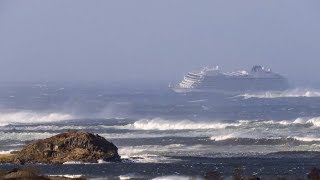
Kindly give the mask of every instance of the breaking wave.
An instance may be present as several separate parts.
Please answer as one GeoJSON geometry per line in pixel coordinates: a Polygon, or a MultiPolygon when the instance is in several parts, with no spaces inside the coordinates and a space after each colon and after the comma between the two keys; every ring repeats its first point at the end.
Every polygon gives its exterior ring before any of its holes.
{"type": "Polygon", "coordinates": [[[248,94],[248,93],[240,95],[238,96],[245,98],[245,99],[256,98],[276,98],[295,97],[320,97],[320,90],[312,89],[291,89],[293,90],[279,91],[281,92],[273,91],[267,91],[265,92],[248,94]]]}
{"type": "Polygon", "coordinates": [[[216,129],[235,128],[239,127],[240,128],[244,126],[247,127],[258,127],[265,126],[265,127],[277,125],[282,126],[289,126],[302,125],[314,127],[320,127],[320,117],[301,117],[296,119],[290,120],[284,120],[280,121],[274,120],[240,120],[233,122],[202,121],[180,120],[169,120],[160,118],[148,119],[142,119],[130,124],[123,127],[126,128],[141,130],[194,130],[216,129]]]}
{"type": "Polygon", "coordinates": [[[0,154],[9,154],[15,150],[8,150],[6,151],[0,151],[0,154]]]}
{"type": "Polygon", "coordinates": [[[304,125],[314,127],[320,127],[320,117],[300,117],[293,120],[285,120],[277,121],[273,120],[261,121],[256,120],[254,121],[242,121],[245,122],[248,124],[256,124],[257,126],[260,125],[274,125],[287,126],[304,125]]]}
{"type": "Polygon", "coordinates": [[[79,174],[80,175],[69,174],[65,174],[63,175],[50,175],[48,176],[55,177],[61,177],[61,179],[66,179],[64,178],[69,179],[82,179],[83,177],[83,175],[79,174]]]}
{"type": "Polygon", "coordinates": [[[178,161],[175,159],[171,159],[167,157],[160,155],[163,151],[164,152],[170,151],[171,152],[184,147],[183,145],[177,144],[171,144],[166,146],[158,145],[152,145],[132,146],[127,146],[119,148],[119,154],[122,158],[126,159],[130,159],[132,161],[139,163],[153,163],[157,162],[157,163],[173,161],[178,161]]]}
{"type": "Polygon", "coordinates": [[[239,123],[231,123],[211,122],[196,122],[188,120],[167,120],[159,118],[155,118],[153,119],[145,119],[139,120],[130,125],[132,127],[135,129],[148,130],[182,130],[203,129],[221,129],[225,128],[229,126],[238,126],[241,124],[239,123]]]}
{"type": "Polygon", "coordinates": [[[216,141],[223,141],[229,139],[233,139],[237,137],[233,134],[226,134],[228,135],[223,135],[213,136],[209,139],[216,141]]]}
{"type": "Polygon", "coordinates": [[[274,137],[266,138],[242,137],[238,137],[231,135],[225,135],[223,136],[212,136],[210,139],[217,143],[214,144],[227,145],[282,145],[286,144],[297,145],[303,145],[320,144],[320,138],[305,136],[307,137],[274,137]]]}
{"type": "Polygon", "coordinates": [[[74,116],[69,114],[57,113],[41,113],[29,111],[21,111],[19,112],[0,112],[0,126],[5,126],[10,124],[25,123],[44,123],[60,121],[65,120],[74,119],[74,116]]]}
{"type": "Polygon", "coordinates": [[[320,117],[315,117],[311,118],[298,118],[294,121],[293,122],[293,123],[298,124],[310,124],[315,127],[320,127],[320,117]]]}

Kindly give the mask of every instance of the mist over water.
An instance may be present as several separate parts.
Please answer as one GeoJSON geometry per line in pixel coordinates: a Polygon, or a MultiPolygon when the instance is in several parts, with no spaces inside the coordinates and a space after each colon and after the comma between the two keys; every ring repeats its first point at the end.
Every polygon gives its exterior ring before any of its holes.
{"type": "MultiPolygon", "coordinates": [[[[82,130],[98,134],[110,140],[117,145],[121,156],[133,163],[143,164],[182,163],[186,161],[185,157],[194,158],[190,159],[190,163],[195,163],[198,158],[243,158],[259,158],[285,156],[276,153],[292,151],[320,151],[320,114],[319,110],[320,100],[317,89],[298,88],[281,92],[266,92],[257,94],[229,95],[198,93],[176,93],[168,88],[139,89],[131,88],[115,90],[102,84],[88,85],[81,84],[27,83],[19,86],[9,85],[2,85],[0,96],[1,103],[0,120],[0,153],[7,153],[21,149],[27,143],[33,140],[45,138],[70,130],[82,130]]],[[[166,175],[165,171],[158,175],[166,175]]],[[[70,162],[67,166],[77,162],[70,162]]]]}
{"type": "Polygon", "coordinates": [[[259,94],[247,94],[235,96],[220,95],[214,94],[191,93],[183,94],[175,93],[169,89],[150,90],[131,90],[115,91],[102,85],[93,86],[60,84],[27,84],[18,88],[10,85],[3,87],[0,96],[1,100],[0,127],[4,132],[4,136],[14,138],[6,133],[14,133],[17,137],[26,133],[31,133],[27,140],[32,139],[32,133],[36,133],[34,138],[40,138],[39,133],[43,132],[53,134],[70,129],[85,129],[104,134],[108,138],[129,138],[186,137],[199,137],[209,140],[217,141],[236,138],[259,139],[277,139],[290,138],[300,141],[318,141],[320,137],[316,131],[320,125],[320,113],[317,108],[320,102],[317,89],[294,89],[281,92],[267,92],[259,94]]]}
{"type": "MultiPolygon", "coordinates": [[[[130,179],[185,179],[192,175],[200,179],[208,171],[216,170],[231,177],[234,168],[241,166],[248,175],[256,174],[266,179],[271,179],[270,175],[288,175],[296,178],[314,166],[320,167],[320,70],[320,46],[319,1],[272,0],[264,1],[247,0],[237,1],[184,0],[100,1],[73,0],[69,1],[43,1],[39,0],[19,1],[0,1],[0,155],[15,152],[31,141],[48,137],[70,130],[88,131],[105,137],[116,145],[124,161],[120,163],[108,163],[100,161],[96,164],[85,164],[77,162],[68,162],[62,165],[36,164],[36,168],[49,175],[67,174],[76,177],[80,174],[95,178],[130,179]],[[167,86],[176,84],[190,71],[208,67],[219,66],[222,72],[249,71],[254,65],[261,65],[287,78],[292,88],[284,91],[272,91],[231,95],[204,93],[175,93],[167,86]]],[[[0,169],[12,169],[15,165],[1,164],[0,169]]]]}
{"type": "Polygon", "coordinates": [[[294,88],[296,89],[292,89],[278,92],[269,91],[257,93],[245,94],[238,95],[238,96],[243,97],[247,99],[252,98],[284,98],[289,97],[287,98],[293,97],[297,97],[295,98],[302,97],[320,97],[320,90],[315,89],[311,88],[294,88]]]}

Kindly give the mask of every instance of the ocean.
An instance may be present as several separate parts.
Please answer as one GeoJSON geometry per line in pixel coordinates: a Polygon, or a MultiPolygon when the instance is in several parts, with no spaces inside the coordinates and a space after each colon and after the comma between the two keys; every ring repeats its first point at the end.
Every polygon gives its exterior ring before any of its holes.
{"type": "MultiPolygon", "coordinates": [[[[311,168],[320,166],[320,90],[309,88],[295,88],[281,92],[265,92],[248,94],[228,95],[201,93],[176,93],[165,87],[131,87],[111,86],[95,83],[5,83],[0,86],[0,153],[4,154],[19,150],[27,143],[37,139],[43,139],[70,130],[80,130],[98,134],[113,142],[119,149],[123,162],[108,162],[90,163],[70,162],[60,165],[37,164],[33,166],[45,175],[68,175],[74,177],[83,176],[94,179],[203,179],[206,173],[213,171],[220,174],[225,179],[231,178],[238,170],[245,176],[255,175],[265,178],[284,176],[291,178],[306,178],[307,174],[311,168]]],[[[6,164],[1,164],[0,169],[10,169],[18,165],[6,164]]]]}

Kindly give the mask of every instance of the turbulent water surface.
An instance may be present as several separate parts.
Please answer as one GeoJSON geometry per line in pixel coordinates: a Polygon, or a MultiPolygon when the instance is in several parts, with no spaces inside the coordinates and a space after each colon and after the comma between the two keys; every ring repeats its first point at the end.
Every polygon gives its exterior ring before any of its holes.
{"type": "MultiPolygon", "coordinates": [[[[27,143],[35,139],[46,138],[61,132],[69,130],[82,130],[99,134],[116,144],[119,148],[119,153],[125,161],[121,163],[84,164],[72,162],[61,165],[36,165],[44,174],[55,175],[60,174],[83,175],[94,178],[116,177],[121,178],[135,177],[140,178],[177,179],[192,176],[199,178],[209,171],[218,171],[228,176],[232,175],[234,168],[240,168],[248,175],[256,174],[263,176],[283,175],[304,177],[305,173],[312,167],[319,165],[320,139],[320,92],[315,89],[294,89],[282,92],[268,92],[230,96],[211,94],[177,94],[167,89],[128,88],[124,89],[109,88],[102,85],[88,84],[57,84],[42,83],[38,84],[2,84],[0,90],[0,153],[7,153],[20,149],[27,143]]],[[[11,168],[13,165],[0,165],[4,168],[11,168]]]]}

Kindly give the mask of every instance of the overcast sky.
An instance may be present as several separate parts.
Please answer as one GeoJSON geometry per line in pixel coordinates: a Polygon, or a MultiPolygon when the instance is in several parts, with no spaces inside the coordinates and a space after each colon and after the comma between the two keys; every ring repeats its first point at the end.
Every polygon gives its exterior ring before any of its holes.
{"type": "Polygon", "coordinates": [[[61,81],[83,80],[98,81],[122,81],[175,80],[180,78],[185,72],[204,66],[211,66],[218,65],[224,70],[229,71],[243,68],[247,69],[256,64],[261,64],[296,81],[320,81],[320,0],[268,0],[264,1],[250,0],[192,0],[116,0],[112,1],[102,0],[54,0],[50,1],[42,0],[0,0],[0,81],[36,81],[40,80],[61,81]]]}

